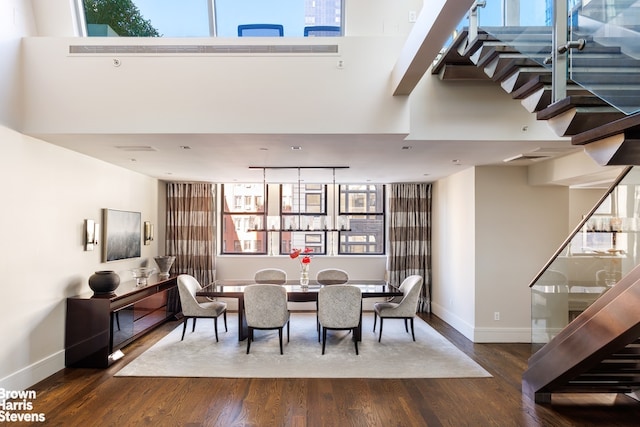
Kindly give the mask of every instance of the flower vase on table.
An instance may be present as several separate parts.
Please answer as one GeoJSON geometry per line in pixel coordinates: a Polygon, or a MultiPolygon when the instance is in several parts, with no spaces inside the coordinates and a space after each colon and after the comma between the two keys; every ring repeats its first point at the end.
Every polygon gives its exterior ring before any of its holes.
{"type": "Polygon", "coordinates": [[[290,258],[299,260],[301,267],[300,286],[301,284],[302,289],[308,289],[309,283],[309,268],[311,261],[313,249],[309,248],[305,248],[304,250],[300,249],[293,249],[290,254],[290,258]]]}
{"type": "Polygon", "coordinates": [[[304,289],[308,288],[309,284],[309,264],[302,264],[300,280],[300,284],[303,289],[304,289]]]}

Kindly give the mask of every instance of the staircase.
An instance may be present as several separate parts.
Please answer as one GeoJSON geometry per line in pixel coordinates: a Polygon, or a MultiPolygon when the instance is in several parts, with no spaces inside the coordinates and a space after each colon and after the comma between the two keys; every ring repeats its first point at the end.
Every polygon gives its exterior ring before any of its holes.
{"type": "MultiPolygon", "coordinates": [[[[545,120],[557,135],[570,137],[573,145],[580,145],[601,165],[640,165],[640,61],[626,54],[618,47],[604,46],[587,37],[583,50],[571,50],[572,74],[567,80],[567,97],[553,103],[551,69],[544,66],[551,54],[551,36],[549,27],[504,28],[479,28],[477,36],[470,37],[468,30],[463,30],[433,64],[430,72],[443,80],[476,80],[496,83],[540,120],[545,120]],[[590,91],[576,82],[589,83],[590,91]],[[603,99],[615,100],[616,107],[603,99]],[[622,111],[634,111],[628,115],[622,111]]],[[[523,393],[540,403],[550,402],[553,393],[635,393],[640,387],[640,266],[636,268],[597,300],[547,344],[533,355],[523,376],[523,393]]]]}
{"type": "Polygon", "coordinates": [[[551,36],[549,27],[497,27],[478,31],[478,35],[471,40],[467,30],[463,30],[448,48],[434,62],[430,72],[443,80],[480,80],[494,82],[536,116],[538,120],[545,120],[558,136],[571,137],[573,145],[584,145],[597,142],[602,139],[617,136],[615,151],[611,146],[611,140],[606,146],[607,155],[603,157],[601,145],[594,145],[588,152],[600,165],[640,165],[640,153],[634,154],[640,134],[640,112],[628,115],[621,111],[640,111],[640,61],[627,55],[618,47],[604,46],[587,37],[584,49],[571,51],[572,75],[575,80],[567,79],[567,97],[557,102],[552,101],[552,70],[544,66],[551,54],[551,36]],[[589,83],[590,91],[575,82],[589,83]],[[615,100],[618,109],[602,98],[615,100]],[[620,161],[621,153],[626,160],[620,161]]]}
{"type": "Polygon", "coordinates": [[[638,266],[592,304],[547,344],[530,357],[527,369],[523,375],[523,393],[534,399],[538,403],[550,403],[552,393],[633,393],[640,389],[640,298],[640,266],[638,266]]]}

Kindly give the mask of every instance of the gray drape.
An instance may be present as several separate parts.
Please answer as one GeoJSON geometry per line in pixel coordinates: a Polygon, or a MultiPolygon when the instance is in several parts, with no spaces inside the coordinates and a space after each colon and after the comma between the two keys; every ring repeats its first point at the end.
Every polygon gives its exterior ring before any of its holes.
{"type": "Polygon", "coordinates": [[[215,188],[213,184],[207,183],[167,183],[167,214],[166,247],[167,255],[175,255],[174,271],[194,276],[203,287],[215,281],[215,256],[216,252],[215,227],[215,188]]]}
{"type": "Polygon", "coordinates": [[[431,192],[432,188],[431,184],[420,183],[418,184],[392,184],[390,194],[390,230],[389,243],[390,247],[389,268],[389,280],[391,284],[397,286],[407,277],[411,275],[419,275],[423,277],[424,283],[418,306],[418,312],[431,312],[431,192]]]}

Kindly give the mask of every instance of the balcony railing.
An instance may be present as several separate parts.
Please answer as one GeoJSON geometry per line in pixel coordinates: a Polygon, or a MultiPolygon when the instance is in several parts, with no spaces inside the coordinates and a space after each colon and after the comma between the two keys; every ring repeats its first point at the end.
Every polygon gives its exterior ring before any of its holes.
{"type": "Polygon", "coordinates": [[[640,263],[640,167],[631,167],[626,169],[613,186],[606,193],[593,210],[585,217],[532,282],[532,344],[546,344],[581,313],[640,263]]]}
{"type": "Polygon", "coordinates": [[[553,70],[553,82],[554,102],[566,98],[567,82],[574,83],[591,92],[622,112],[628,115],[640,112],[640,0],[487,0],[475,2],[466,19],[458,27],[467,27],[471,35],[481,30],[514,48],[514,57],[520,55],[537,65],[553,70]],[[556,16],[565,18],[555,20],[556,16]]]}

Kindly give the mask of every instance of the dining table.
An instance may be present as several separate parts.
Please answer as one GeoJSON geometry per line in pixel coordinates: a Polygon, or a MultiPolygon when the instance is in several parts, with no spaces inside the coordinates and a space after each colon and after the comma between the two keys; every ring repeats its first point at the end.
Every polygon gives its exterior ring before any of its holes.
{"type": "MultiPolygon", "coordinates": [[[[248,328],[244,312],[244,289],[248,286],[256,283],[252,280],[217,280],[196,292],[196,296],[203,296],[211,298],[228,298],[237,299],[238,303],[237,312],[238,322],[238,340],[242,341],[248,338],[248,328]]],[[[390,298],[404,295],[399,289],[382,280],[349,280],[346,284],[356,286],[360,288],[362,292],[362,298],[390,298]]],[[[289,302],[313,302],[318,300],[318,291],[324,286],[330,286],[331,284],[321,284],[314,280],[309,280],[309,287],[302,287],[298,280],[287,280],[286,283],[281,285],[287,290],[287,297],[289,302]]],[[[359,328],[353,339],[360,340],[361,336],[359,328]]]]}

